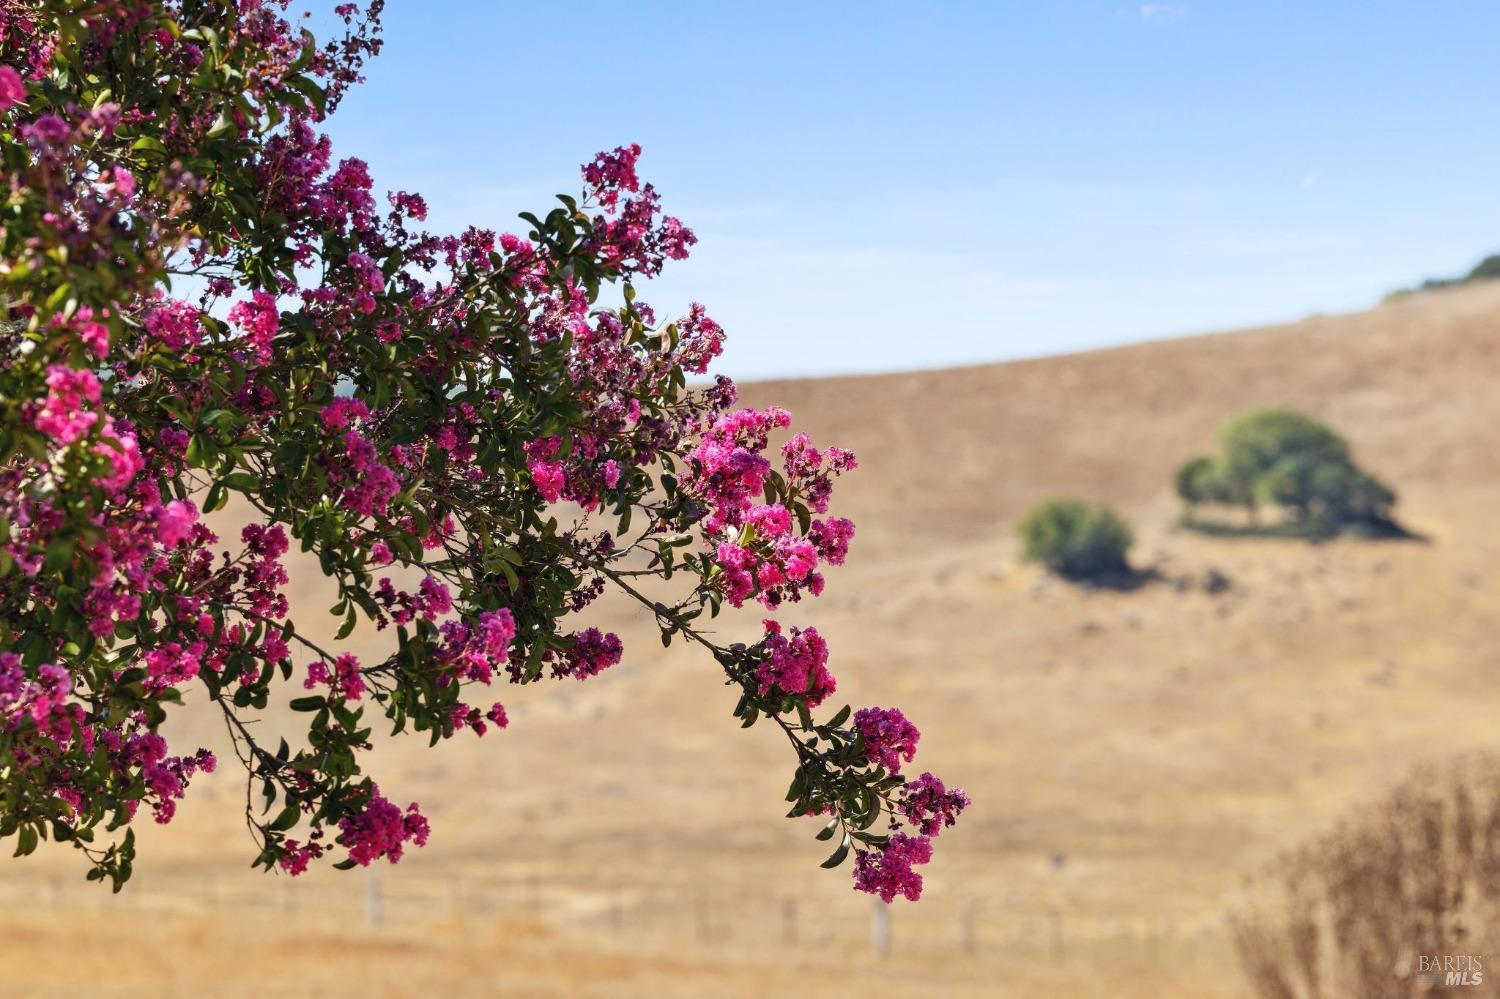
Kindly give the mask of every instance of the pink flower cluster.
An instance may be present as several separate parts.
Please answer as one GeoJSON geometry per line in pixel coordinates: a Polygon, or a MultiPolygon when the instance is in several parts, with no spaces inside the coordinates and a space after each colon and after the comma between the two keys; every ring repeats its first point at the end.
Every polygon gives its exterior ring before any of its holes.
{"type": "MultiPolygon", "coordinates": [[[[0,36],[19,60],[20,69],[17,78],[23,75],[34,79],[40,77],[50,61],[58,39],[54,33],[43,30],[38,22],[40,15],[33,5],[18,3],[8,3],[0,6],[0,36]]],[[[15,99],[20,101],[24,96],[23,90],[15,99]]]]}
{"type": "Polygon", "coordinates": [[[623,654],[623,645],[620,638],[612,633],[602,633],[596,628],[590,627],[574,635],[572,645],[553,666],[554,673],[559,676],[572,676],[580,681],[596,675],[621,661],[623,654]]]}
{"type": "Polygon", "coordinates": [[[827,668],[828,647],[815,628],[800,629],[792,628],[784,635],[779,624],[773,620],[763,621],[766,632],[761,644],[765,658],[755,669],[761,695],[793,696],[804,700],[809,707],[818,707],[836,688],[836,680],[827,668]]]}
{"type": "Polygon", "coordinates": [[[98,379],[91,371],[70,368],[62,365],[52,365],[48,369],[46,383],[49,392],[42,406],[35,414],[32,421],[37,430],[51,437],[58,447],[66,447],[84,435],[98,420],[98,414],[90,408],[99,402],[101,389],[98,379]]]}
{"type": "Polygon", "coordinates": [[[305,843],[293,838],[287,838],[281,844],[281,855],[278,862],[283,871],[293,878],[306,872],[312,860],[322,857],[324,851],[321,845],[316,843],[305,843]]]}
{"type": "Polygon", "coordinates": [[[200,311],[189,303],[174,299],[165,299],[163,303],[145,312],[142,323],[149,335],[164,347],[174,352],[181,352],[199,343],[202,338],[203,330],[200,311]]]}
{"type": "Polygon", "coordinates": [[[66,768],[56,767],[56,759],[74,745],[89,755],[101,750],[109,759],[112,772],[128,783],[138,779],[143,786],[142,798],[150,804],[157,822],[170,822],[193,774],[215,770],[216,758],[205,749],[186,757],[169,756],[165,739],[144,727],[144,717],[135,713],[120,726],[103,726],[89,720],[83,706],[71,700],[72,678],[64,667],[44,663],[35,668],[35,679],[29,679],[18,655],[0,652],[0,731],[11,740],[17,761],[30,768],[48,773],[52,791],[76,812],[84,806],[87,791],[66,768]]]}
{"type": "MultiPolygon", "coordinates": [[[[654,311],[638,299],[625,314],[601,311],[590,316],[586,296],[569,291],[545,297],[531,325],[532,338],[543,344],[569,338],[573,349],[568,362],[568,375],[583,412],[569,437],[545,436],[525,444],[527,468],[533,486],[545,502],[571,501],[591,511],[605,505],[635,469],[648,467],[662,451],[674,449],[687,433],[697,411],[689,408],[667,419],[649,414],[641,403],[674,379],[674,368],[701,374],[720,351],[724,332],[699,304],[669,329],[653,335],[654,311]]],[[[722,378],[706,396],[707,409],[716,412],[734,401],[733,384],[722,378]]]]}
{"type": "Polygon", "coordinates": [[[897,808],[907,823],[917,829],[919,835],[896,833],[874,850],[861,852],[856,858],[855,889],[877,895],[889,904],[898,894],[914,902],[920,897],[924,880],[912,867],[929,862],[932,855],[932,840],[944,828],[954,826],[958,816],[970,803],[969,797],[959,788],[949,789],[932,773],[924,773],[918,778],[902,787],[897,808]]]}
{"type": "Polygon", "coordinates": [[[403,854],[405,844],[409,842],[419,847],[425,845],[429,834],[429,824],[415,803],[409,805],[405,812],[382,795],[377,786],[371,785],[369,799],[359,813],[339,820],[340,835],[337,841],[348,851],[349,857],[361,866],[367,866],[373,861],[385,856],[392,864],[398,862],[403,854]]]}
{"type": "Polygon", "coordinates": [[[175,547],[188,538],[198,518],[198,512],[195,504],[191,501],[183,501],[173,500],[164,505],[157,514],[158,538],[163,547],[170,548],[175,547]]]}
{"type": "MultiPolygon", "coordinates": [[[[490,685],[495,675],[510,662],[510,647],[516,636],[516,623],[512,611],[503,608],[495,611],[480,611],[471,624],[458,620],[445,622],[439,628],[440,641],[432,655],[446,670],[437,680],[440,686],[467,681],[490,685]]],[[[487,711],[460,701],[451,710],[449,717],[453,731],[470,729],[482,737],[490,725],[505,729],[509,722],[503,704],[495,702],[487,711]]]]}
{"type": "Polygon", "coordinates": [[[169,756],[165,740],[156,732],[142,731],[129,737],[118,748],[114,745],[116,733],[107,730],[102,736],[121,765],[138,770],[151,798],[154,817],[159,824],[166,824],[175,816],[176,802],[182,798],[193,775],[198,772],[212,773],[217,766],[213,753],[201,749],[193,756],[177,757],[169,756]]]}
{"type": "Polygon", "coordinates": [[[58,745],[65,745],[71,741],[75,726],[82,725],[85,716],[81,706],[68,702],[73,680],[64,668],[51,664],[37,666],[35,680],[28,680],[19,656],[8,652],[0,652],[0,730],[8,734],[16,732],[29,724],[41,738],[58,745]]]}
{"type": "Polygon", "coordinates": [[[25,100],[26,94],[25,86],[20,74],[13,67],[6,65],[0,65],[0,114],[6,111],[25,100]]]}
{"type": "Polygon", "coordinates": [[[561,444],[559,438],[551,437],[530,442],[524,446],[528,459],[527,465],[534,486],[545,502],[554,503],[562,497],[566,483],[565,468],[562,462],[555,459],[561,444]]]}
{"type": "Polygon", "coordinates": [[[376,204],[371,192],[374,185],[366,163],[358,158],[343,159],[331,175],[309,195],[306,204],[315,217],[337,232],[346,228],[361,232],[366,231],[373,227],[376,204]]]}
{"type": "Polygon", "coordinates": [[[905,785],[902,790],[900,807],[905,819],[925,836],[936,836],[942,828],[955,826],[958,815],[971,804],[970,799],[961,788],[948,789],[941,780],[929,772],[924,772],[921,776],[905,785]]]}
{"type": "Polygon", "coordinates": [[[304,689],[313,689],[320,685],[329,686],[332,696],[341,701],[357,701],[362,697],[366,688],[357,657],[347,652],[337,656],[331,665],[324,660],[318,658],[309,664],[304,689]]]}
{"type": "Polygon", "coordinates": [[[915,865],[926,864],[932,857],[931,840],[924,836],[913,837],[897,832],[878,850],[861,852],[857,855],[854,877],[856,890],[877,895],[888,904],[899,894],[911,902],[919,899],[923,888],[923,877],[912,869],[915,865]]]}
{"type": "Polygon", "coordinates": [[[389,577],[380,578],[375,598],[381,612],[376,618],[377,626],[384,628],[388,623],[404,625],[416,619],[432,621],[451,613],[453,606],[451,592],[446,584],[431,576],[424,576],[416,593],[397,590],[389,577]]]}
{"type": "Polygon", "coordinates": [[[616,209],[622,192],[639,192],[640,186],[636,171],[636,164],[641,152],[639,144],[617,147],[611,152],[599,152],[591,162],[583,166],[581,172],[585,181],[593,191],[602,208],[608,210],[616,209]]]}
{"type": "Polygon", "coordinates": [[[266,365],[272,358],[272,342],[279,328],[279,313],[275,297],[268,292],[255,290],[250,300],[235,303],[228,312],[228,320],[244,331],[248,355],[257,363],[266,365]]]}
{"type": "Polygon", "coordinates": [[[867,758],[873,763],[893,773],[899,772],[903,760],[911,762],[921,734],[899,709],[884,709],[876,707],[862,709],[854,714],[853,729],[861,738],[867,758]]]}
{"type": "Polygon", "coordinates": [[[790,426],[790,414],[784,409],[772,407],[762,411],[744,409],[718,417],[686,456],[691,472],[683,480],[683,488],[700,498],[709,508],[709,514],[702,526],[707,535],[715,535],[740,526],[753,506],[760,502],[771,465],[764,455],[772,430],[790,426]]]}
{"type": "Polygon", "coordinates": [[[354,422],[368,418],[370,414],[369,409],[363,401],[342,396],[325,405],[320,412],[320,417],[325,428],[331,431],[339,431],[350,427],[354,422]]]}
{"type": "Polygon", "coordinates": [[[707,314],[704,306],[695,302],[690,305],[690,314],[677,322],[680,337],[679,360],[685,370],[695,374],[706,374],[711,362],[721,354],[725,337],[722,327],[707,314]]]}
{"type": "Polygon", "coordinates": [[[786,502],[768,503],[762,500],[773,467],[765,455],[771,432],[791,424],[787,411],[773,407],[764,411],[743,409],[715,419],[687,456],[691,471],[683,480],[683,489],[701,500],[708,512],[701,526],[708,538],[721,538],[714,547],[718,575],[715,582],[732,606],[740,606],[752,596],[772,609],[786,600],[799,601],[804,591],[814,596],[823,592],[824,578],[817,570],[820,563],[843,564],[854,532],[853,522],[840,518],[812,521],[805,537],[794,530],[793,510],[788,504],[801,499],[819,513],[826,512],[832,477],[856,466],[852,453],[830,448],[826,456],[810,446],[800,433],[783,450],[790,496],[786,502]]]}
{"type": "Polygon", "coordinates": [[[376,296],[384,292],[385,286],[385,278],[375,261],[365,253],[354,252],[348,255],[347,262],[351,272],[350,292],[352,296],[351,305],[356,311],[366,314],[375,312],[377,308],[376,296]]]}
{"type": "Polygon", "coordinates": [[[477,736],[482,737],[491,725],[501,729],[508,727],[508,718],[504,705],[496,701],[487,711],[465,704],[456,705],[450,717],[454,732],[466,728],[472,730],[477,736]]]}
{"type": "Polygon", "coordinates": [[[331,431],[341,431],[342,453],[330,459],[325,465],[332,483],[338,487],[341,505],[365,517],[385,514],[391,502],[402,489],[401,479],[391,467],[381,460],[375,446],[356,425],[372,417],[368,407],[358,399],[340,398],[326,405],[321,414],[324,426],[331,431]]]}
{"type": "Polygon", "coordinates": [[[508,608],[495,611],[481,611],[472,626],[461,621],[445,622],[440,628],[442,641],[435,656],[462,678],[489,684],[495,673],[508,661],[510,645],[516,634],[516,624],[512,613],[508,608]]]}
{"type": "Polygon", "coordinates": [[[688,256],[688,248],[697,242],[695,234],[678,219],[668,216],[658,219],[660,199],[651,184],[640,185],[635,169],[640,150],[639,145],[620,146],[611,152],[598,154],[593,162],[584,166],[582,173],[591,195],[606,213],[593,219],[594,235],[587,248],[605,264],[618,267],[627,274],[635,272],[649,277],[659,273],[665,260],[681,260],[688,256]],[[634,196],[621,199],[627,193],[634,196]]]}
{"type": "Polygon", "coordinates": [[[289,609],[287,600],[281,589],[290,581],[281,560],[289,548],[289,541],[283,527],[279,524],[267,526],[252,523],[242,529],[241,538],[246,550],[246,564],[242,574],[240,601],[256,614],[276,619],[285,618],[289,609]]]}
{"type": "Polygon", "coordinates": [[[107,355],[109,347],[109,331],[106,325],[96,320],[94,310],[87,306],[82,306],[75,312],[70,320],[66,320],[61,316],[54,317],[52,324],[53,329],[70,330],[96,358],[103,358],[107,355]]]}
{"type": "Polygon", "coordinates": [[[206,643],[198,641],[185,646],[178,642],[172,641],[146,652],[143,658],[147,673],[147,685],[154,689],[164,689],[181,685],[195,678],[201,669],[201,660],[207,648],[206,643]]]}
{"type": "Polygon", "coordinates": [[[832,565],[843,565],[855,531],[853,522],[846,518],[827,518],[813,521],[808,536],[818,555],[825,562],[832,565]]]}
{"type": "MultiPolygon", "coordinates": [[[[822,450],[812,446],[806,434],[797,433],[782,448],[783,464],[788,480],[795,484],[810,508],[821,515],[827,511],[832,490],[832,479],[858,467],[855,455],[846,449],[833,447],[822,450]]],[[[852,535],[852,524],[848,529],[852,535]]]]}

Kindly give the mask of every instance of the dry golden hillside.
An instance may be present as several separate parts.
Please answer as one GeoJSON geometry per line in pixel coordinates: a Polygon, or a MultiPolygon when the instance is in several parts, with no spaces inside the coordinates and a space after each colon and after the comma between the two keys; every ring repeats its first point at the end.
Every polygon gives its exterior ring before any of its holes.
{"type": "MultiPolygon", "coordinates": [[[[136,880],[121,898],[105,898],[61,850],[6,866],[2,995],[545,995],[855,994],[1132,996],[1244,994],[1223,927],[1246,877],[1422,762],[1500,741],[1500,283],[1401,300],[1361,314],[1078,355],[946,371],[751,385],[747,401],[785,404],[815,439],[856,449],[863,468],[842,483],[837,505],[860,524],[851,563],[831,576],[828,595],[782,616],[818,625],[832,645],[841,694],[857,704],[900,704],[925,732],[918,762],[968,787],[976,805],[940,843],[923,902],[890,911],[890,954],[873,954],[871,900],[850,891],[847,871],[823,872],[813,826],[780,818],[791,761],[767,729],[738,730],[713,664],[661,644],[621,606],[601,610],[627,637],[627,662],[590,683],[507,691],[511,728],[430,751],[414,739],[381,748],[381,786],[393,798],[421,800],[436,829],[428,848],[377,874],[320,872],[300,882],[251,873],[234,774],[220,774],[186,802],[172,827],[144,829],[136,880]],[[1271,403],[1294,405],[1330,422],[1352,441],[1358,461],[1401,491],[1399,513],[1427,542],[1296,543],[1176,534],[1170,472],[1235,412],[1271,403]],[[1163,579],[1131,592],[1084,592],[1016,565],[1011,525],[1029,503],[1059,492],[1110,500],[1138,526],[1137,563],[1155,565],[1163,579]],[[1211,568],[1232,580],[1223,594],[1201,586],[1211,568]]],[[[299,577],[300,603],[316,607],[314,581],[299,577]]],[[[182,737],[217,738],[187,719],[182,737]]]]}

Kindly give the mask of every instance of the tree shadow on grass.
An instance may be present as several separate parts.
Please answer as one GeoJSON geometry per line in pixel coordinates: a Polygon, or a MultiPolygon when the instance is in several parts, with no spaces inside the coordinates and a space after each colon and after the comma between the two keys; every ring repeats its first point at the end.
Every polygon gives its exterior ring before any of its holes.
{"type": "Polygon", "coordinates": [[[1162,572],[1154,566],[1141,569],[1127,567],[1085,576],[1072,576],[1056,573],[1059,578],[1085,591],[1104,590],[1115,592],[1132,592],[1154,582],[1162,581],[1166,578],[1162,572]]]}
{"type": "Polygon", "coordinates": [[[1181,529],[1216,538],[1272,538],[1301,540],[1316,544],[1342,537],[1376,541],[1407,541],[1431,543],[1427,536],[1411,530],[1391,518],[1380,518],[1334,526],[1310,521],[1287,521],[1265,524],[1241,524],[1184,516],[1177,523],[1181,529]]]}

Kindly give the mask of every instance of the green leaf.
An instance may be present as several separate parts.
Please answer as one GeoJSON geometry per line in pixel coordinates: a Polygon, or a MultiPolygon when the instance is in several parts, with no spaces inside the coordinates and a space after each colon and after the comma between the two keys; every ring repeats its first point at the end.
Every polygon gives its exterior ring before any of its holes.
{"type": "Polygon", "coordinates": [[[799,766],[790,785],[784,800],[790,802],[797,801],[803,794],[806,789],[807,779],[805,771],[799,766]]]}
{"type": "Polygon", "coordinates": [[[353,631],[357,623],[357,614],[354,608],[350,607],[343,623],[336,635],[336,640],[342,640],[348,637],[353,631]]]}
{"type": "Polygon", "coordinates": [[[826,869],[832,869],[837,867],[844,862],[850,850],[852,841],[850,837],[846,834],[840,845],[827,860],[824,861],[820,866],[826,869]]]}
{"type": "Polygon", "coordinates": [[[28,855],[34,851],[38,844],[38,835],[34,826],[24,824],[19,830],[18,843],[14,856],[19,857],[28,855]]]}
{"type": "Polygon", "coordinates": [[[47,549],[43,567],[47,571],[53,573],[59,573],[71,563],[76,547],[76,540],[68,537],[58,537],[49,544],[47,549]]]}
{"type": "Polygon", "coordinates": [[[268,827],[274,831],[283,831],[291,829],[296,825],[301,813],[299,805],[295,802],[290,802],[282,810],[268,827]]]}

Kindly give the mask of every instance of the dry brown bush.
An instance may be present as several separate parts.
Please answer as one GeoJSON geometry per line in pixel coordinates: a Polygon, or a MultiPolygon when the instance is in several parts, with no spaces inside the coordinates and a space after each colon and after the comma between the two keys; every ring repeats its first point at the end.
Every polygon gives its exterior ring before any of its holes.
{"type": "Polygon", "coordinates": [[[1271,898],[1236,921],[1235,944],[1254,993],[1264,999],[1403,999],[1414,996],[1500,996],[1500,910],[1500,756],[1477,755],[1417,772],[1377,805],[1362,810],[1337,830],[1277,862],[1271,898]],[[1420,957],[1477,957],[1483,978],[1479,984],[1448,985],[1443,974],[1435,984],[1425,979],[1420,957]]]}

